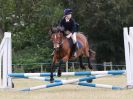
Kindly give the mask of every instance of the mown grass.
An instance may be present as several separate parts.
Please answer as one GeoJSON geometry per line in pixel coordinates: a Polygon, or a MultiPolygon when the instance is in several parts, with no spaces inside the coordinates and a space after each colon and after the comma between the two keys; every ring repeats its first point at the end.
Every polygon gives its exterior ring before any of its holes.
{"type": "MultiPolygon", "coordinates": [[[[86,87],[75,85],[62,85],[64,86],[60,86],[46,89],[37,90],[29,92],[23,92],[11,90],[1,90],[0,93],[0,99],[133,99],[133,91],[132,89],[128,90],[115,90],[100,88],[96,88],[86,87]]],[[[125,86],[126,84],[126,77],[122,75],[123,76],[118,76],[108,77],[100,78],[93,81],[94,83],[105,84],[117,85],[121,86],[125,86]]],[[[29,87],[45,84],[47,83],[40,81],[36,80],[22,79],[14,79],[15,89],[15,90],[21,88],[29,87]]],[[[70,79],[73,77],[69,77],[66,79],[70,79]]]]}

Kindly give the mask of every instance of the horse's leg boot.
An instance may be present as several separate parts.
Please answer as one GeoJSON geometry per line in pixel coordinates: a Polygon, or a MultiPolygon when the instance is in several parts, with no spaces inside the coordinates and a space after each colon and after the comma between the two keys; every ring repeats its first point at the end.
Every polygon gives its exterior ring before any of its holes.
{"type": "Polygon", "coordinates": [[[62,70],[58,69],[58,77],[61,77],[61,71],[62,70]]]}
{"type": "Polygon", "coordinates": [[[53,83],[54,81],[54,77],[53,73],[54,63],[51,65],[51,69],[50,78],[50,82],[53,83]]]}
{"type": "Polygon", "coordinates": [[[54,83],[54,78],[52,77],[50,77],[50,83],[54,83]]]}

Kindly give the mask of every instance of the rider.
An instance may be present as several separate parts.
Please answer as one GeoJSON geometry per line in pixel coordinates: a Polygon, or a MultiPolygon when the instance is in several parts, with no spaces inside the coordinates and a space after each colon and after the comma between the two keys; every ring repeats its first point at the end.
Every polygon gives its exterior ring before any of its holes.
{"type": "Polygon", "coordinates": [[[76,56],[76,49],[80,48],[78,46],[76,35],[76,33],[78,29],[77,27],[78,25],[74,20],[72,17],[72,9],[66,8],[68,9],[64,9],[64,15],[60,22],[60,26],[64,28],[65,32],[68,32],[69,30],[70,34],[66,36],[69,37],[67,38],[71,37],[73,42],[74,48],[74,56],[76,56]]]}

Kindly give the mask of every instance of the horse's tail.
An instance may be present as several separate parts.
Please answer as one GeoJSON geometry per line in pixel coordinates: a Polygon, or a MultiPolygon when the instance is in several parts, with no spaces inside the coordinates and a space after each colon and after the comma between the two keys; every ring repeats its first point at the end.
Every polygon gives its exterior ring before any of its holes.
{"type": "Polygon", "coordinates": [[[95,60],[96,54],[96,52],[91,49],[89,49],[90,60],[95,60]]]}

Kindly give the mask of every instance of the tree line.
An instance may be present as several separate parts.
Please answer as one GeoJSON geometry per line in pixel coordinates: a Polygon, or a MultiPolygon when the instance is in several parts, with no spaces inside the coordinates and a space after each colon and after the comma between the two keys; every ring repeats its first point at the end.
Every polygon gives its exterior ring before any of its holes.
{"type": "Polygon", "coordinates": [[[53,60],[51,59],[53,58],[49,55],[51,54],[53,49],[52,46],[48,32],[51,27],[52,26],[58,23],[58,22],[63,16],[63,10],[66,8],[71,8],[73,11],[73,16],[75,19],[79,24],[79,31],[84,32],[84,33],[88,39],[92,49],[96,51],[97,55],[96,56],[96,63],[100,63],[104,61],[111,61],[114,63],[119,64],[123,64],[124,62],[124,54],[123,31],[123,27],[128,27],[133,25],[133,1],[131,0],[0,0],[0,36],[1,40],[5,31],[11,31],[12,33],[13,51],[13,63],[28,63],[45,62],[53,60]]]}

